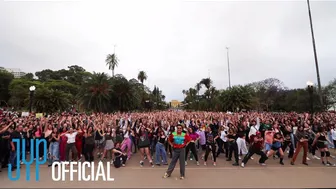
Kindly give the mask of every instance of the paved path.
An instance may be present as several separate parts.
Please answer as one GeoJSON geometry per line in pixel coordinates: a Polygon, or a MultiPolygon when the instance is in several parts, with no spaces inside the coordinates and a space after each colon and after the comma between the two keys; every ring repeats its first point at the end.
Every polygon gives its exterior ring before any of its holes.
{"type": "Polygon", "coordinates": [[[336,185],[335,179],[336,171],[336,167],[328,167],[322,166],[319,160],[314,160],[308,161],[310,166],[300,165],[301,157],[299,157],[295,166],[289,165],[289,160],[285,159],[285,166],[278,165],[278,160],[271,159],[267,161],[267,166],[264,167],[257,164],[257,160],[258,156],[254,156],[255,160],[250,160],[245,168],[237,167],[233,167],[230,162],[226,162],[223,156],[218,159],[216,167],[212,166],[209,160],[208,166],[204,166],[202,160],[200,166],[196,166],[195,161],[189,161],[186,171],[186,176],[185,180],[178,180],[179,172],[178,165],[170,178],[162,180],[162,176],[168,166],[158,166],[151,168],[147,161],[144,167],[140,168],[139,163],[139,154],[135,154],[125,167],[118,169],[111,167],[111,177],[115,178],[115,181],[82,182],[72,181],[56,182],[51,179],[52,170],[45,165],[40,166],[40,182],[35,182],[35,169],[31,167],[31,179],[34,181],[25,181],[25,165],[21,169],[21,179],[15,182],[9,181],[7,174],[7,170],[3,170],[0,174],[0,188],[17,188],[21,187],[30,188],[68,188],[72,187],[83,188],[240,188],[244,187],[263,188],[268,188],[272,187],[281,188],[316,188],[321,187],[334,188],[336,185]]]}

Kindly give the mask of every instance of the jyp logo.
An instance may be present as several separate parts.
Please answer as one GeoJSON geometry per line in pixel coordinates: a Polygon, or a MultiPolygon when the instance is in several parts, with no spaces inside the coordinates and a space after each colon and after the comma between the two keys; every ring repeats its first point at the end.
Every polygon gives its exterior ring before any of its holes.
{"type": "Polygon", "coordinates": [[[16,181],[20,179],[20,156],[22,153],[22,161],[25,165],[26,169],[26,181],[30,181],[30,165],[32,165],[34,160],[34,153],[35,153],[36,161],[35,175],[36,181],[39,181],[39,165],[44,164],[47,160],[47,141],[44,139],[30,139],[30,156],[29,161],[26,161],[26,140],[24,139],[13,139],[11,142],[16,143],[16,147],[15,151],[11,151],[10,157],[10,161],[11,161],[8,166],[8,178],[12,181],[16,181]],[[43,145],[44,152],[42,161],[39,160],[39,145],[43,145]],[[16,167],[16,177],[12,177],[12,162],[15,163],[16,167]],[[34,143],[36,151],[34,152],[34,143]],[[20,150],[21,146],[22,144],[22,150],[20,150]]]}

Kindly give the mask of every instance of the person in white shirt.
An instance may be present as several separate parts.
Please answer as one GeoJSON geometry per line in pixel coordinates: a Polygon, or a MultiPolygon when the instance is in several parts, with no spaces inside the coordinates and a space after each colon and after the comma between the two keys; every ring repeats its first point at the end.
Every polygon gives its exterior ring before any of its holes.
{"type": "Polygon", "coordinates": [[[218,144],[217,157],[218,157],[220,153],[224,153],[225,150],[226,157],[227,159],[228,155],[228,148],[227,139],[226,135],[227,135],[226,131],[225,126],[221,126],[219,132],[219,134],[220,140],[218,140],[218,144]]]}
{"type": "Polygon", "coordinates": [[[79,132],[83,132],[81,131],[77,131],[72,128],[68,128],[70,129],[65,133],[64,133],[60,136],[65,135],[67,137],[66,154],[66,161],[69,162],[69,158],[70,150],[71,150],[73,154],[74,154],[72,158],[76,161],[78,156],[77,155],[77,150],[75,144],[76,136],[78,133],[79,132]]]}

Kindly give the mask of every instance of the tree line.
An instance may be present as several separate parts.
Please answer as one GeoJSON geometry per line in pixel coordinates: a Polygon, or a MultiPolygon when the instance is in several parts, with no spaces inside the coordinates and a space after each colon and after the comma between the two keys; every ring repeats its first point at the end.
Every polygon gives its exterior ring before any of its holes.
{"type": "Polygon", "coordinates": [[[140,71],[136,78],[128,79],[121,74],[114,75],[114,71],[118,64],[118,60],[115,54],[109,54],[106,59],[106,64],[112,72],[112,78],[105,73],[88,72],[83,68],[77,65],[68,66],[68,68],[54,71],[49,69],[42,70],[35,73],[36,79],[31,72],[20,78],[14,78],[14,75],[4,70],[0,71],[0,106],[6,106],[21,110],[28,110],[30,99],[29,86],[35,86],[36,90],[33,97],[32,105],[34,112],[54,113],[52,112],[71,110],[74,108],[81,111],[107,112],[126,111],[147,111],[153,109],[157,109],[161,110],[167,108],[167,104],[162,91],[156,85],[152,91],[148,86],[144,85],[144,81],[148,79],[145,71],[140,71]]]}
{"type": "Polygon", "coordinates": [[[250,112],[251,110],[258,111],[289,112],[294,111],[299,112],[322,111],[327,110],[331,108],[335,108],[336,102],[336,78],[327,85],[323,87],[322,93],[323,97],[323,107],[321,104],[318,96],[317,87],[314,87],[311,97],[307,89],[308,88],[289,89],[279,80],[275,78],[269,78],[264,80],[243,85],[237,85],[230,88],[220,90],[213,86],[213,81],[209,78],[203,78],[194,86],[182,91],[184,95],[184,108],[190,110],[198,110],[202,111],[206,110],[213,111],[229,111],[233,112],[245,110],[250,112]],[[205,88],[205,92],[201,95],[200,93],[201,88],[205,88]],[[311,101],[313,104],[313,111],[311,107],[311,101]]]}

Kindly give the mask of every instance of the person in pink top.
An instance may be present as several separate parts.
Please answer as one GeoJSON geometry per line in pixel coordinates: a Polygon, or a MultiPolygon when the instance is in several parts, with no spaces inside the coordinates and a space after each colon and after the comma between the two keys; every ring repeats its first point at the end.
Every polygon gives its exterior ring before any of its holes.
{"type": "Polygon", "coordinates": [[[196,161],[196,164],[199,165],[198,156],[196,148],[196,143],[199,139],[200,137],[190,126],[188,129],[188,134],[191,138],[191,142],[187,145],[185,153],[185,165],[187,165],[188,155],[188,154],[190,150],[193,155],[196,161]]]}
{"type": "Polygon", "coordinates": [[[265,131],[265,145],[266,153],[265,151],[266,155],[269,150],[270,152],[273,142],[273,140],[275,131],[273,131],[273,128],[269,128],[269,130],[265,131]]]}

